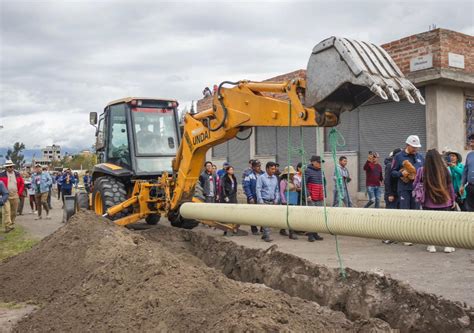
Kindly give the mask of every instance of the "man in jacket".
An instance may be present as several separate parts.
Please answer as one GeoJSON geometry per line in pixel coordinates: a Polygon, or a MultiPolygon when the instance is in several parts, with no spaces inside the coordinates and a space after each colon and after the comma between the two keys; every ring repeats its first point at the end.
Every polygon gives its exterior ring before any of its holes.
{"type": "Polygon", "coordinates": [[[13,230],[18,209],[20,194],[22,194],[24,189],[24,181],[19,172],[15,171],[13,162],[11,160],[7,160],[4,166],[5,170],[4,172],[0,173],[0,181],[4,184],[7,189],[8,193],[8,199],[5,203],[3,207],[3,221],[5,229],[5,232],[9,232],[13,230]]]}
{"type": "MultiPolygon", "coordinates": [[[[247,173],[244,173],[243,183],[243,187],[247,200],[247,204],[257,204],[257,195],[256,190],[257,178],[264,173],[261,169],[261,162],[257,160],[253,160],[251,164],[251,172],[247,173]]],[[[254,236],[259,234],[257,226],[251,226],[251,231],[254,236]]]]}
{"type": "MultiPolygon", "coordinates": [[[[312,156],[310,160],[311,164],[309,164],[305,171],[305,176],[306,186],[308,197],[308,206],[324,206],[325,190],[326,182],[325,177],[321,168],[322,161],[320,156],[312,156]]],[[[313,242],[317,240],[323,240],[323,238],[316,233],[308,233],[308,241],[313,242]]]]}
{"type": "Polygon", "coordinates": [[[199,176],[199,181],[202,188],[206,203],[215,203],[217,195],[217,177],[215,173],[213,173],[212,168],[213,164],[209,161],[204,163],[205,169],[203,173],[199,176]]]}
{"type": "Polygon", "coordinates": [[[366,186],[369,199],[368,203],[363,207],[368,209],[375,201],[375,208],[380,208],[380,203],[381,191],[380,187],[383,180],[383,171],[381,166],[378,161],[379,155],[377,152],[372,152],[372,151],[368,153],[368,158],[363,168],[366,173],[366,186]]]}
{"type": "MultiPolygon", "coordinates": [[[[266,167],[266,172],[257,178],[256,189],[256,198],[258,204],[265,204],[270,205],[279,204],[280,200],[278,178],[275,174],[276,168],[276,162],[267,162],[266,167]]],[[[266,242],[271,242],[272,240],[270,237],[270,227],[264,227],[262,239],[266,242]]]]}
{"type": "Polygon", "coordinates": [[[347,166],[348,161],[346,156],[341,156],[339,159],[339,163],[336,167],[334,173],[334,177],[333,177],[335,184],[334,191],[333,206],[338,207],[340,203],[340,199],[342,200],[341,204],[344,203],[346,207],[352,207],[352,202],[348,190],[348,184],[351,180],[349,171],[346,166],[347,166]],[[342,193],[341,198],[339,196],[336,171],[338,171],[340,176],[342,179],[342,193]]]}
{"type": "Polygon", "coordinates": [[[400,209],[419,209],[419,205],[412,196],[414,178],[418,169],[424,165],[424,159],[422,155],[418,153],[419,148],[421,148],[421,145],[419,137],[415,135],[411,135],[407,138],[405,150],[403,150],[394,157],[391,170],[391,176],[397,180],[397,188],[399,199],[400,209]]]}
{"type": "Polygon", "coordinates": [[[60,182],[61,180],[62,200],[64,204],[64,196],[67,195],[71,195],[72,193],[72,189],[76,181],[74,177],[70,168],[69,168],[62,174],[60,182]]]}
{"type": "Polygon", "coordinates": [[[46,219],[50,219],[49,214],[49,210],[48,199],[49,191],[52,185],[52,180],[51,176],[48,171],[43,171],[42,167],[38,164],[35,168],[35,172],[32,176],[32,185],[35,190],[35,197],[37,205],[38,213],[38,217],[36,220],[42,220],[42,207],[46,212],[46,219]]]}
{"type": "Polygon", "coordinates": [[[385,159],[384,163],[385,167],[384,174],[384,198],[385,204],[387,209],[399,209],[399,201],[397,189],[398,179],[391,177],[391,169],[394,156],[401,152],[401,148],[397,148],[389,154],[389,157],[385,159]]]}
{"type": "Polygon", "coordinates": [[[91,187],[92,177],[90,175],[88,169],[85,173],[85,175],[83,177],[83,181],[86,192],[89,193],[91,192],[91,187]]]}

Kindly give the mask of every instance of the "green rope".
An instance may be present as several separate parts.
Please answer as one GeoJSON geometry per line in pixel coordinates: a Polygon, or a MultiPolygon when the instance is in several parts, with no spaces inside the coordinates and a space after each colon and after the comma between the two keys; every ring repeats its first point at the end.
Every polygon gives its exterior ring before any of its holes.
{"type": "MultiPolygon", "coordinates": [[[[340,207],[344,197],[344,188],[343,179],[337,166],[337,147],[345,147],[345,140],[341,133],[334,128],[332,128],[329,135],[329,141],[331,149],[331,152],[335,167],[336,181],[336,185],[338,196],[338,201],[340,207]]],[[[301,157],[302,169],[302,187],[306,185],[305,173],[305,169],[307,162],[305,157],[306,155],[304,148],[303,127],[300,126],[300,147],[293,147],[291,140],[291,118],[292,108],[291,101],[289,101],[288,108],[288,163],[287,167],[290,167],[292,153],[297,154],[301,157]]],[[[326,186],[323,184],[324,192],[324,215],[326,228],[330,234],[334,235],[336,244],[336,252],[341,276],[346,280],[347,277],[339,247],[338,237],[332,233],[329,227],[329,223],[326,200],[326,186]]],[[[287,173],[286,204],[286,223],[289,230],[291,230],[289,219],[289,178],[287,173]]],[[[319,128],[317,131],[317,144],[321,142],[320,139],[319,128]]],[[[323,183],[325,176],[324,163],[322,163],[323,183]]],[[[303,202],[303,194],[300,197],[300,206],[303,202]]],[[[307,206],[307,195],[304,196],[305,203],[307,206]]]]}
{"type": "Polygon", "coordinates": [[[287,169],[288,167],[287,178],[286,199],[286,223],[289,231],[291,229],[289,221],[289,172],[289,168],[291,161],[291,153],[292,149],[290,149],[291,145],[291,130],[290,132],[291,126],[291,116],[292,108],[291,99],[288,104],[288,123],[289,121],[288,128],[288,162],[287,169]]]}
{"type": "MultiPolygon", "coordinates": [[[[340,273],[344,280],[347,276],[342,257],[340,253],[339,244],[337,235],[332,233],[329,227],[329,222],[327,209],[326,198],[326,186],[323,186],[324,196],[324,214],[325,224],[328,231],[331,234],[335,237],[336,247],[336,252],[338,260],[340,273]]],[[[336,171],[336,185],[340,181],[342,182],[342,178],[338,170],[336,162],[337,158],[337,149],[339,137],[340,138],[344,139],[342,135],[334,128],[332,128],[330,134],[330,140],[331,152],[335,167],[336,171]],[[331,133],[337,133],[332,135],[331,133]],[[338,136],[335,134],[339,133],[338,136]]],[[[323,184],[325,177],[324,163],[321,163],[322,167],[323,177],[323,184]]],[[[321,142],[320,139],[319,128],[317,131],[317,143],[321,142]]]]}

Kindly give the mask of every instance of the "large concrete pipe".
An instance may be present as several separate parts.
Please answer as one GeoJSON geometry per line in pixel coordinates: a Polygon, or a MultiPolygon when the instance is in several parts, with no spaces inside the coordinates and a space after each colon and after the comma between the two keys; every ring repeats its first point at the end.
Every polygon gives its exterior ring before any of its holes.
{"type": "MultiPolygon", "coordinates": [[[[325,221],[324,207],[289,206],[288,219],[291,229],[367,238],[382,239],[387,239],[396,241],[470,249],[474,249],[474,214],[467,212],[373,209],[353,208],[327,208],[327,225],[325,221]]],[[[201,220],[212,220],[227,223],[233,223],[243,225],[267,226],[279,229],[287,229],[287,206],[222,204],[208,204],[186,203],[180,207],[180,214],[185,218],[201,220]]]]}

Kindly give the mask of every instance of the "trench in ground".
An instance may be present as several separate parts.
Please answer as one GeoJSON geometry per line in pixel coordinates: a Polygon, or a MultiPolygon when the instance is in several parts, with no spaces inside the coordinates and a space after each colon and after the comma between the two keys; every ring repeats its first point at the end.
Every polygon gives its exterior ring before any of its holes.
{"type": "Polygon", "coordinates": [[[407,284],[383,275],[346,269],[347,277],[342,279],[337,269],[315,264],[293,255],[277,251],[275,245],[270,246],[267,250],[246,248],[224,238],[212,236],[199,232],[159,226],[159,227],[140,232],[147,238],[165,244],[175,253],[194,257],[208,266],[220,271],[229,278],[237,281],[261,284],[297,297],[316,302],[333,310],[342,312],[351,320],[378,318],[388,322],[390,326],[404,332],[460,332],[474,330],[474,312],[472,308],[464,306],[460,303],[447,300],[432,294],[417,291],[407,284]]]}

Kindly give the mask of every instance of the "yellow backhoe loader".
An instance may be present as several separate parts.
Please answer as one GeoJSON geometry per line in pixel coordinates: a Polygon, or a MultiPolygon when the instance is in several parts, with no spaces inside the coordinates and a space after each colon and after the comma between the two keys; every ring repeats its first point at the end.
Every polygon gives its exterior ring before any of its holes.
{"type": "MultiPolygon", "coordinates": [[[[130,97],[109,103],[100,116],[93,112],[90,116],[91,124],[97,126],[96,137],[96,147],[100,163],[93,168],[93,189],[89,200],[84,193],[77,198],[78,206],[91,207],[97,214],[106,216],[119,225],[128,225],[145,218],[148,224],[156,224],[161,216],[166,216],[174,227],[193,228],[199,222],[182,218],[178,210],[184,202],[199,201],[195,196],[195,189],[208,149],[236,137],[238,133],[256,126],[328,127],[337,126],[342,112],[351,111],[374,96],[397,102],[405,98],[408,102],[426,104],[421,94],[404,76],[385,50],[376,45],[345,38],[331,37],[321,42],[314,47],[308,63],[306,79],[295,79],[282,82],[222,82],[213,98],[212,108],[196,114],[186,114],[181,130],[178,122],[177,101],[169,99],[130,97]],[[287,100],[271,98],[266,93],[286,94],[287,100]]],[[[226,229],[234,227],[213,222],[206,222],[226,229]]]]}

